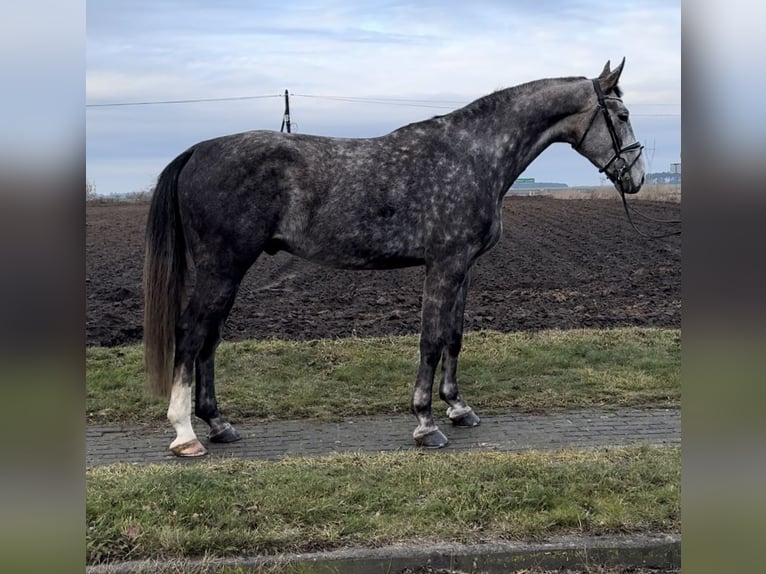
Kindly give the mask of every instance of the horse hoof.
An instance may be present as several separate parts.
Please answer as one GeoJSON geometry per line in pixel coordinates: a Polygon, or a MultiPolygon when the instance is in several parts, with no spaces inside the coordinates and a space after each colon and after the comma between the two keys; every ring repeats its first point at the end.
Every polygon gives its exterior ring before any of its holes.
{"type": "Polygon", "coordinates": [[[178,445],[171,447],[170,449],[173,454],[178,457],[199,457],[207,454],[207,450],[198,439],[194,439],[194,440],[178,445]]]}
{"type": "Polygon", "coordinates": [[[480,418],[472,411],[470,411],[465,414],[461,416],[451,419],[453,426],[466,428],[479,426],[480,422],[480,418]]]}
{"type": "Polygon", "coordinates": [[[241,436],[231,424],[227,422],[216,430],[211,429],[209,436],[209,441],[217,443],[229,443],[241,440],[241,436]]]}
{"type": "Polygon", "coordinates": [[[445,435],[437,428],[429,433],[419,437],[415,437],[416,444],[420,447],[432,449],[437,449],[442,448],[448,445],[449,441],[445,435]]]}

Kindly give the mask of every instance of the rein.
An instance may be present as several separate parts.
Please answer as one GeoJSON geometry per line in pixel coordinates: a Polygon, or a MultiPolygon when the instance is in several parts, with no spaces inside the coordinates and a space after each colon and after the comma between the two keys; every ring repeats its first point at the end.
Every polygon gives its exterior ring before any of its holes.
{"type": "MultiPolygon", "coordinates": [[[[612,143],[614,155],[604,166],[599,169],[599,173],[605,173],[607,168],[617,159],[622,159],[623,165],[615,175],[606,174],[612,183],[621,180],[624,173],[632,168],[638,160],[644,148],[638,141],[623,147],[621,147],[619,138],[604,101],[610,99],[620,100],[620,98],[612,96],[605,96],[597,79],[593,79],[592,82],[598,99],[598,103],[590,119],[587,127],[577,144],[572,147],[578,151],[589,132],[598,114],[602,112],[612,143]],[[622,153],[638,150],[637,154],[630,164],[622,157],[622,153]]],[[[629,209],[646,220],[661,223],[679,224],[682,220],[665,220],[653,218],[640,212],[633,207],[628,205],[624,192],[616,186],[622,200],[627,219],[637,233],[647,238],[654,239],[667,237],[681,234],[681,230],[660,234],[647,234],[638,229],[631,216],[629,209]]]]}
{"type": "Polygon", "coordinates": [[[647,220],[659,223],[668,223],[672,224],[677,223],[681,224],[681,220],[665,220],[653,218],[640,212],[633,207],[628,205],[624,192],[619,191],[628,221],[637,233],[647,238],[652,239],[664,238],[681,234],[681,230],[679,230],[662,234],[647,234],[638,229],[630,215],[629,208],[631,211],[647,220]]]}

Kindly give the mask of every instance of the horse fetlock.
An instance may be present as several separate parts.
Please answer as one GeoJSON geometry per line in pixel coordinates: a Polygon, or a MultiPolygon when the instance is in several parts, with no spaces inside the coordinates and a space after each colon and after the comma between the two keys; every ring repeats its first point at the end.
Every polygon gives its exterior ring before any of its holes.
{"type": "Polygon", "coordinates": [[[428,430],[428,427],[424,428],[420,426],[413,432],[413,436],[417,445],[424,448],[442,448],[450,444],[448,439],[435,425],[428,430]]]}
{"type": "Polygon", "coordinates": [[[446,413],[448,417],[452,420],[459,418],[463,416],[468,413],[472,412],[473,410],[470,406],[464,404],[460,405],[452,405],[448,407],[446,413]]]}
{"type": "Polygon", "coordinates": [[[480,425],[480,418],[476,415],[471,407],[466,405],[458,407],[448,407],[447,414],[454,426],[463,427],[474,427],[480,425]]]}
{"type": "Polygon", "coordinates": [[[241,436],[231,424],[224,421],[222,422],[216,421],[217,424],[211,424],[211,429],[209,435],[210,442],[223,443],[229,443],[241,440],[241,436]]]}
{"type": "Polygon", "coordinates": [[[418,439],[426,435],[439,430],[437,425],[432,422],[428,423],[421,423],[413,432],[413,438],[418,439]]]}

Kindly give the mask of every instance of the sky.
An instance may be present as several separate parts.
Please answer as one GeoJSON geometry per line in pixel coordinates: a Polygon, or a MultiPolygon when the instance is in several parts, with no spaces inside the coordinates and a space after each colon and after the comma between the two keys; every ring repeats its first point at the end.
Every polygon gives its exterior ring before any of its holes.
{"type": "MultiPolygon", "coordinates": [[[[178,0],[88,0],[86,10],[86,176],[100,194],[121,194],[149,189],[164,166],[186,147],[208,138],[255,129],[280,129],[284,107],[284,91],[288,89],[293,132],[342,137],[375,137],[406,124],[448,112],[497,89],[545,77],[597,76],[608,59],[614,65],[627,58],[621,81],[635,134],[644,144],[649,171],[668,171],[671,163],[681,161],[681,1],[615,2],[611,0],[572,0],[533,2],[512,0],[400,1],[394,0],[269,2],[178,0]],[[109,106],[103,104],[244,98],[236,100],[109,106]]],[[[532,163],[522,176],[572,185],[600,185],[604,180],[589,162],[565,144],[554,144],[532,163]]]]}

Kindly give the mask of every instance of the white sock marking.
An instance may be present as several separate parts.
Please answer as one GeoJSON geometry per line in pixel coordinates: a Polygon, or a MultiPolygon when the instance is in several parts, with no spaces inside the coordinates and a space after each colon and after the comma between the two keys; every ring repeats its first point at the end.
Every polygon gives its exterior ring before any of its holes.
{"type": "Polygon", "coordinates": [[[166,415],[176,431],[178,437],[170,444],[170,448],[189,442],[197,438],[191,423],[191,386],[183,383],[183,379],[180,373],[174,382],[171,392],[170,404],[166,415]]]}

